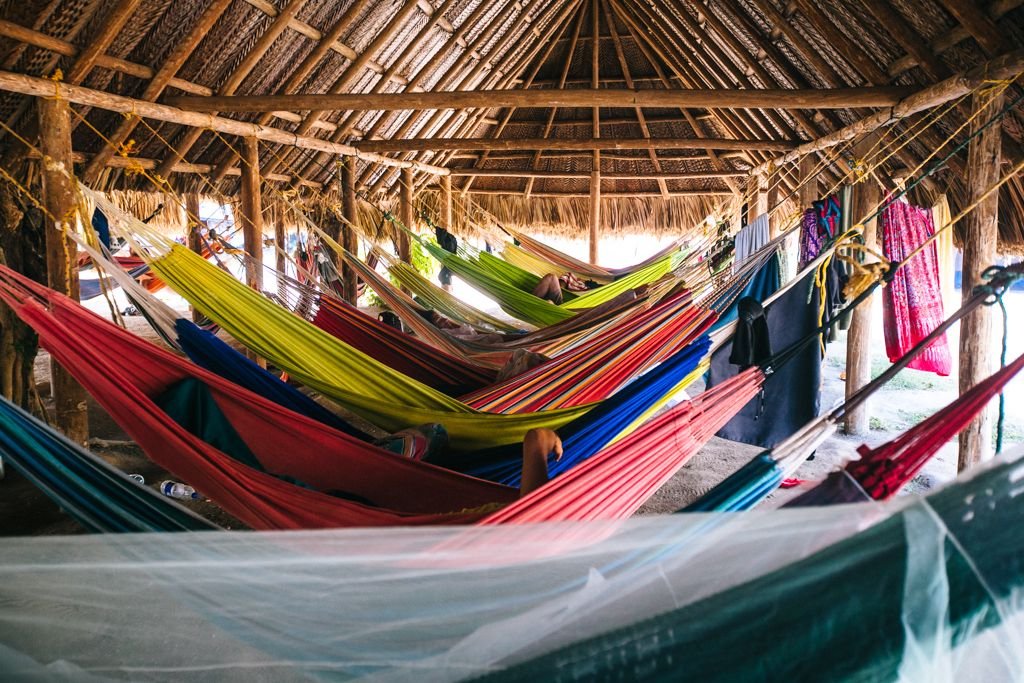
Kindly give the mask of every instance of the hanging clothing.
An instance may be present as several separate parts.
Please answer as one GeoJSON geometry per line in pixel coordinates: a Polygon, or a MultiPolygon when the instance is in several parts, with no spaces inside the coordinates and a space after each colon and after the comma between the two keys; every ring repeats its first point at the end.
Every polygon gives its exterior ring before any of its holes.
{"type": "Polygon", "coordinates": [[[825,246],[843,232],[843,214],[840,195],[833,195],[824,199],[813,202],[812,207],[806,210],[803,215],[801,225],[800,258],[800,268],[816,258],[825,246]]]}
{"type": "Polygon", "coordinates": [[[733,264],[733,273],[737,267],[755,253],[769,241],[769,219],[768,214],[761,214],[751,223],[740,230],[735,237],[735,254],[733,264]]]}
{"type": "MultiPolygon", "coordinates": [[[[934,241],[938,260],[938,267],[939,279],[944,307],[948,310],[954,310],[960,306],[960,298],[955,281],[956,263],[956,248],[954,244],[952,230],[942,230],[934,241]]],[[[942,195],[937,202],[931,209],[934,228],[940,230],[951,221],[951,212],[946,196],[942,195]]]]}
{"type": "MultiPolygon", "coordinates": [[[[752,400],[724,427],[717,433],[719,437],[769,448],[773,447],[818,415],[820,403],[821,357],[819,343],[813,342],[805,345],[798,355],[779,367],[767,379],[763,388],[763,395],[752,400]]],[[[818,327],[819,289],[813,285],[814,272],[810,272],[772,303],[764,308],[771,348],[778,352],[805,338],[818,327]]],[[[707,385],[714,386],[740,373],[740,367],[730,362],[735,342],[729,342],[717,350],[712,356],[707,385]]]]}
{"type": "MultiPolygon", "coordinates": [[[[894,279],[883,290],[883,321],[886,349],[890,362],[897,360],[935,329],[945,319],[939,276],[938,255],[933,241],[895,273],[894,279]]],[[[900,262],[935,233],[931,211],[913,206],[902,200],[889,203],[880,216],[884,257],[894,263],[900,262]]],[[[942,377],[950,374],[952,362],[946,335],[942,335],[909,363],[908,368],[934,372],[942,377]]]]}

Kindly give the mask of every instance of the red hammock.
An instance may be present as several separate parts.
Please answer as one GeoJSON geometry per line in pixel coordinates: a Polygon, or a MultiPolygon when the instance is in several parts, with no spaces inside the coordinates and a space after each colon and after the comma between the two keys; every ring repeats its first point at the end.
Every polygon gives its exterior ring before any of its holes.
{"type": "Polygon", "coordinates": [[[846,470],[873,499],[882,500],[890,498],[915,476],[934,454],[966,427],[1024,366],[1024,354],[986,379],[980,382],[941,410],[895,439],[873,449],[863,445],[858,448],[861,459],[848,464],[846,470]]]}
{"type": "Polygon", "coordinates": [[[746,370],[690,400],[680,404],[643,425],[626,439],[614,443],[581,464],[514,503],[487,517],[481,524],[522,523],[545,521],[576,521],[619,518],[631,515],[690,459],[720,429],[745,405],[756,396],[764,380],[764,373],[756,367],[746,370]]]}
{"type": "Polygon", "coordinates": [[[478,366],[463,358],[457,358],[443,351],[426,345],[419,339],[372,318],[347,304],[327,296],[320,296],[318,312],[311,323],[331,335],[407,376],[450,395],[455,396],[478,389],[494,382],[498,372],[478,366]]]}
{"type": "MultiPolygon", "coordinates": [[[[890,362],[895,362],[929,334],[945,319],[939,278],[938,262],[935,244],[931,243],[896,272],[894,278],[883,291],[883,321],[886,349],[890,362]]],[[[906,202],[897,200],[888,204],[881,216],[884,256],[892,263],[902,262],[911,252],[935,233],[931,211],[912,206],[906,202]]],[[[915,357],[907,367],[934,372],[942,376],[950,375],[952,361],[946,336],[942,335],[915,357]]]]}

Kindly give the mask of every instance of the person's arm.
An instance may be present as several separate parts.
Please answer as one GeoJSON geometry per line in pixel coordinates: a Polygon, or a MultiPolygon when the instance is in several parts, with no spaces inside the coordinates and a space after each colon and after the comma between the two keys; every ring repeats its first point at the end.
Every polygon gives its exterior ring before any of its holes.
{"type": "Polygon", "coordinates": [[[548,482],[547,458],[553,451],[557,461],[561,459],[563,452],[561,440],[555,432],[549,429],[532,429],[525,435],[523,443],[523,466],[520,489],[520,497],[525,496],[548,482]]]}

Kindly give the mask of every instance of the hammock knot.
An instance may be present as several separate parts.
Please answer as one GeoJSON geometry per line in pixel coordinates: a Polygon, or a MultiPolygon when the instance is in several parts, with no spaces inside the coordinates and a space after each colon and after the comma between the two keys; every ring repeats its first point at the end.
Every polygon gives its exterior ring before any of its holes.
{"type": "Polygon", "coordinates": [[[993,305],[1000,301],[1007,290],[1011,288],[1015,283],[1024,279],[1024,261],[1006,266],[993,265],[986,268],[981,274],[981,283],[974,288],[975,293],[986,294],[985,305],[993,305]]]}

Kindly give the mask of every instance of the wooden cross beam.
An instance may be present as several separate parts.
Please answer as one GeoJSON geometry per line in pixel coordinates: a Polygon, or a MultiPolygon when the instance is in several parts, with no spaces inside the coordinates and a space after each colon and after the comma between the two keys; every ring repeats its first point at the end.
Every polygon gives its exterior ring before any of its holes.
{"type": "Polygon", "coordinates": [[[251,96],[215,96],[209,97],[179,96],[166,98],[168,104],[193,111],[248,112],[293,111],[357,111],[430,110],[509,107],[522,108],[575,107],[632,108],[636,107],[665,108],[840,109],[864,107],[889,107],[911,93],[911,89],[900,87],[869,87],[865,88],[804,89],[680,89],[665,90],[591,89],[557,90],[538,89],[520,90],[487,90],[452,92],[430,92],[305,94],[251,96]]]}
{"type": "Polygon", "coordinates": [[[798,143],[788,141],[697,138],[628,138],[600,138],[578,139],[546,138],[501,139],[485,138],[418,138],[356,142],[352,144],[361,151],[380,153],[391,152],[437,150],[575,150],[620,150],[624,149],[653,150],[706,149],[784,151],[793,150],[798,143]]]}

